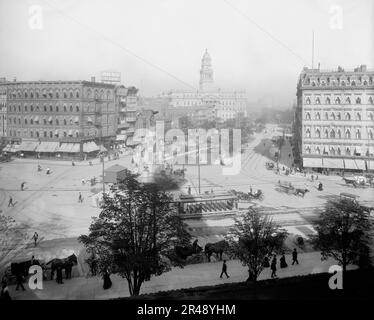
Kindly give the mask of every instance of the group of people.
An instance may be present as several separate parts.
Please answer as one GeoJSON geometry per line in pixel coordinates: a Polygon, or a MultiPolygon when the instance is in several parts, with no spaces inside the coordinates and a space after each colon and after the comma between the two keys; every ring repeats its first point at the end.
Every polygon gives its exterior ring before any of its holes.
{"type": "MultiPolygon", "coordinates": [[[[263,267],[266,268],[270,267],[271,271],[272,271],[271,275],[271,279],[277,277],[276,273],[277,269],[277,258],[275,254],[272,259],[271,264],[268,257],[265,257],[263,264],[263,267]]],[[[230,278],[227,272],[227,265],[226,260],[223,260],[222,268],[220,276],[221,279],[223,275],[226,275],[226,278],[230,278]]],[[[292,253],[292,265],[297,264],[299,264],[298,257],[298,253],[295,247],[292,253]]],[[[279,261],[280,261],[280,268],[284,268],[288,267],[286,260],[285,254],[283,253],[279,261]]]]}

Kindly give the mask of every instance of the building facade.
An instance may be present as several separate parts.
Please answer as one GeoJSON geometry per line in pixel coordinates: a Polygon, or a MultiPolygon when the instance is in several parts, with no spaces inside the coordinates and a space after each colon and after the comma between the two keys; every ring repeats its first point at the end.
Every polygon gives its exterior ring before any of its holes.
{"type": "Polygon", "coordinates": [[[7,94],[5,85],[2,84],[6,82],[0,82],[0,138],[5,138],[7,135],[7,94]]]}
{"type": "Polygon", "coordinates": [[[161,98],[167,98],[169,102],[169,109],[185,109],[187,114],[189,109],[201,108],[211,114],[211,111],[206,107],[215,107],[215,118],[222,120],[232,119],[240,113],[246,116],[247,112],[246,110],[247,100],[246,91],[222,91],[224,90],[214,88],[213,71],[210,54],[206,51],[202,59],[200,73],[199,90],[195,91],[171,91],[160,95],[161,98]]]}
{"type": "Polygon", "coordinates": [[[368,71],[366,65],[362,65],[351,71],[345,71],[341,67],[333,71],[327,71],[304,68],[299,78],[297,88],[297,106],[295,114],[295,128],[294,132],[297,152],[301,159],[303,167],[321,170],[336,170],[369,171],[374,170],[374,71],[368,71]]]}

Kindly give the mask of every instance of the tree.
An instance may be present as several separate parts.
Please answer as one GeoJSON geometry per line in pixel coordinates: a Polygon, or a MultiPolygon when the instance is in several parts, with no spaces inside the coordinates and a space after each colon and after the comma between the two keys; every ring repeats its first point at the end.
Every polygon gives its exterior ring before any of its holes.
{"type": "Polygon", "coordinates": [[[276,225],[265,215],[257,208],[250,208],[248,212],[243,216],[242,220],[236,219],[235,226],[228,237],[231,253],[241,261],[243,265],[248,267],[249,276],[247,280],[256,282],[264,267],[264,258],[270,256],[275,252],[280,252],[283,248],[284,241],[287,236],[287,232],[276,225]]]}
{"type": "Polygon", "coordinates": [[[144,281],[150,280],[152,275],[159,275],[166,271],[170,270],[171,264],[165,257],[173,250],[175,245],[189,243],[190,235],[185,231],[185,227],[172,204],[172,197],[156,184],[142,184],[137,179],[138,175],[133,174],[127,170],[123,180],[112,186],[110,194],[104,194],[102,210],[98,218],[94,218],[89,230],[89,234],[80,236],[79,239],[93,255],[97,260],[97,264],[101,273],[108,269],[127,279],[130,295],[139,295],[140,289],[144,281]]]}
{"type": "Polygon", "coordinates": [[[363,255],[368,255],[370,251],[369,247],[371,222],[367,214],[356,201],[342,199],[338,201],[329,201],[318,219],[314,224],[317,233],[312,239],[315,248],[321,251],[322,261],[332,256],[342,267],[344,275],[346,268],[349,264],[357,264],[365,258],[363,255]]]}
{"type": "Polygon", "coordinates": [[[19,245],[23,244],[27,237],[27,236],[22,230],[13,218],[5,215],[0,215],[0,272],[3,267],[9,261],[11,257],[9,256],[14,249],[19,245]]]}

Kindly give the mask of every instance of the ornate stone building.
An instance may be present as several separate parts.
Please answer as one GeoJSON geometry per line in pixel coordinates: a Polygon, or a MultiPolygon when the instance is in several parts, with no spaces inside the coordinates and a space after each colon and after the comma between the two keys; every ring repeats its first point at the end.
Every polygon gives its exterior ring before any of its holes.
{"type": "Polygon", "coordinates": [[[360,66],[351,71],[345,71],[340,66],[337,70],[331,71],[304,68],[300,75],[297,87],[297,106],[295,116],[295,138],[297,142],[297,151],[300,156],[304,168],[339,170],[374,170],[374,71],[368,71],[365,65],[360,66]]]}
{"type": "Polygon", "coordinates": [[[245,91],[222,91],[224,90],[214,88],[213,71],[211,61],[211,57],[206,49],[202,59],[200,73],[199,90],[195,91],[171,91],[160,95],[161,98],[167,98],[169,102],[169,109],[185,109],[187,114],[189,109],[196,109],[200,107],[209,113],[205,118],[209,118],[211,114],[211,109],[206,107],[213,107],[215,110],[215,115],[217,119],[224,120],[231,119],[240,114],[246,116],[246,111],[247,97],[245,91]]]}
{"type": "Polygon", "coordinates": [[[92,78],[92,81],[35,81],[9,82],[3,83],[1,87],[5,89],[7,99],[6,103],[7,121],[7,139],[11,142],[21,142],[20,151],[30,151],[52,153],[56,152],[67,153],[88,153],[99,150],[98,146],[88,142],[104,143],[110,139],[115,139],[116,133],[118,112],[115,103],[115,85],[96,82],[92,78]],[[56,142],[51,144],[46,142],[56,142]],[[27,142],[28,146],[24,146],[27,142]]]}

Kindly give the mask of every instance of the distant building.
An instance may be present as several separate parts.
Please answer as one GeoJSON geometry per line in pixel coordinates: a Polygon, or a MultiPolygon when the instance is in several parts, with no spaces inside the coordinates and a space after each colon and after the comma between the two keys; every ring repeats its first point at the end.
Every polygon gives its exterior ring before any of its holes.
{"type": "Polygon", "coordinates": [[[3,138],[7,136],[7,110],[6,106],[7,98],[6,87],[2,85],[2,83],[0,80],[0,138],[3,138]]]}
{"type": "Polygon", "coordinates": [[[199,90],[195,91],[171,91],[160,95],[161,98],[167,98],[169,101],[169,110],[178,109],[185,110],[186,115],[190,110],[194,110],[201,108],[210,114],[211,112],[208,107],[215,108],[215,118],[222,121],[234,118],[240,114],[247,116],[247,109],[246,111],[247,100],[246,91],[222,91],[224,90],[214,88],[213,71],[210,54],[206,51],[202,59],[200,73],[199,90]]]}
{"type": "Polygon", "coordinates": [[[338,70],[328,71],[304,68],[300,75],[297,87],[297,105],[295,114],[294,135],[296,142],[296,152],[299,156],[304,168],[310,168],[320,170],[359,170],[365,171],[374,170],[374,71],[368,71],[365,65],[360,66],[351,71],[344,71],[340,66],[338,70]]]}

